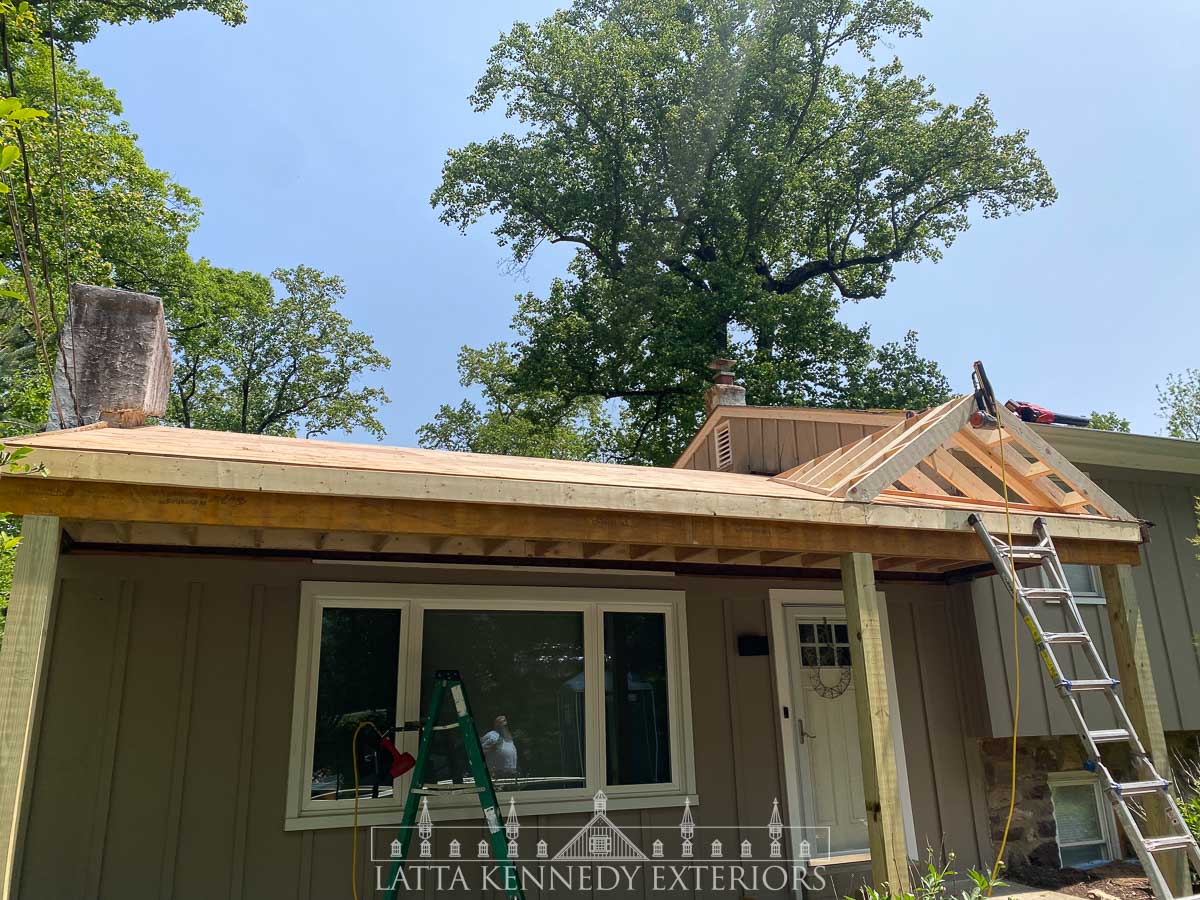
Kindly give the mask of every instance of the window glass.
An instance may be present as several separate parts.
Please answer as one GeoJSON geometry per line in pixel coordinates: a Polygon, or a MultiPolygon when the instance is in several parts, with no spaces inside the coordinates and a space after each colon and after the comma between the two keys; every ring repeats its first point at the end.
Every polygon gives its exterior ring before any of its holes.
{"type": "Polygon", "coordinates": [[[663,613],[605,612],[604,617],[606,763],[607,785],[632,785],[666,783],[672,779],[667,674],[666,618],[663,613]]]}
{"type": "Polygon", "coordinates": [[[1064,564],[1064,570],[1068,584],[1074,594],[1078,596],[1096,596],[1101,594],[1096,576],[1093,566],[1080,564],[1064,564]]]}
{"type": "Polygon", "coordinates": [[[1056,785],[1052,787],[1053,804],[1062,866],[1069,866],[1107,860],[1109,854],[1100,817],[1096,788],[1093,783],[1056,785]]]}
{"type": "MultiPolygon", "coordinates": [[[[585,786],[584,629],[582,612],[425,610],[422,652],[421,715],[426,715],[435,670],[456,669],[461,673],[492,778],[499,791],[577,788],[585,786]]],[[[458,730],[435,732],[425,779],[432,782],[464,782],[472,778],[458,730]]],[[[445,697],[440,721],[449,722],[453,717],[452,699],[445,697]]]]}
{"type": "Polygon", "coordinates": [[[799,645],[801,666],[808,668],[838,667],[847,668],[851,666],[851,657],[847,625],[839,623],[831,624],[822,624],[800,623],[799,627],[799,645]]]}
{"type": "MultiPolygon", "coordinates": [[[[322,611],[314,746],[310,798],[319,801],[353,798],[353,776],[351,742],[356,727],[363,721],[371,721],[383,732],[396,723],[401,611],[394,609],[354,609],[329,607],[322,611]]],[[[386,760],[377,758],[375,734],[368,728],[358,737],[360,797],[367,798],[392,796],[392,785],[386,760]]]]}

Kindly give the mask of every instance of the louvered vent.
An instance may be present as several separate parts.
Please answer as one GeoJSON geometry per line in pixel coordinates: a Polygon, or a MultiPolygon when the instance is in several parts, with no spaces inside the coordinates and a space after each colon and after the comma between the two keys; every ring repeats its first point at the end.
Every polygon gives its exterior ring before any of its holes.
{"type": "Polygon", "coordinates": [[[717,425],[714,431],[714,438],[716,454],[717,470],[728,470],[732,468],[733,462],[733,451],[731,430],[728,422],[717,425]]]}

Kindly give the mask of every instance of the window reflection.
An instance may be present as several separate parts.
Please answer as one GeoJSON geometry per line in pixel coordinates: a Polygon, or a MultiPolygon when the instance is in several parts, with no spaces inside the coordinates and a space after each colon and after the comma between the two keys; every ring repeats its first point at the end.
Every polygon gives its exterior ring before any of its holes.
{"type": "MultiPolygon", "coordinates": [[[[395,725],[398,676],[401,611],[394,609],[354,609],[329,607],[322,611],[314,746],[310,797],[319,801],[354,798],[351,741],[357,725],[368,720],[383,732],[395,725]]],[[[375,733],[366,728],[359,738],[360,797],[391,797],[392,789],[388,759],[377,757],[375,733]]]]}
{"type": "MultiPolygon", "coordinates": [[[[577,612],[520,611],[425,610],[422,654],[421,713],[424,717],[435,670],[456,669],[462,674],[491,775],[498,790],[545,790],[585,786],[584,650],[583,615],[577,612]]],[[[425,780],[433,782],[469,782],[471,776],[460,733],[455,730],[434,732],[425,780]]],[[[451,721],[453,706],[442,709],[442,722],[451,721]]]]}
{"type": "Polygon", "coordinates": [[[660,613],[606,612],[604,617],[607,783],[611,785],[629,785],[667,783],[671,782],[671,764],[666,645],[666,616],[660,613]]]}

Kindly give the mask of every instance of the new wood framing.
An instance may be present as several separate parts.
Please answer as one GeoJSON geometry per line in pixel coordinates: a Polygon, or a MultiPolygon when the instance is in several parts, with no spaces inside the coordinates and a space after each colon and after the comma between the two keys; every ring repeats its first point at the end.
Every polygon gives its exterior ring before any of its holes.
{"type": "Polygon", "coordinates": [[[1012,506],[1031,511],[1099,516],[1128,521],[1134,517],[1011,412],[1001,407],[998,428],[974,428],[969,421],[975,408],[974,395],[967,395],[906,419],[780,474],[774,480],[828,496],[866,502],[891,499],[917,503],[960,504],[988,508],[1004,507],[1006,498],[1012,506]]]}

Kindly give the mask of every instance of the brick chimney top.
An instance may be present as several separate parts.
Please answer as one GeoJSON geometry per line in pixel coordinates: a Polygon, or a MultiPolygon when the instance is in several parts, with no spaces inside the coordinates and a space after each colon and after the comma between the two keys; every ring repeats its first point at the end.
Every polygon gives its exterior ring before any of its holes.
{"type": "Polygon", "coordinates": [[[172,372],[172,361],[161,300],[156,296],[77,284],[70,286],[70,308],[63,324],[62,351],[58,356],[53,381],[56,403],[52,409],[48,430],[75,427],[102,421],[117,427],[135,427],[143,424],[148,416],[162,416],[166,411],[172,372]]]}
{"type": "Polygon", "coordinates": [[[707,391],[705,397],[706,412],[710,416],[718,406],[746,406],[746,389],[734,382],[734,361],[726,359],[715,359],[707,365],[715,372],[714,383],[707,391]]]}

